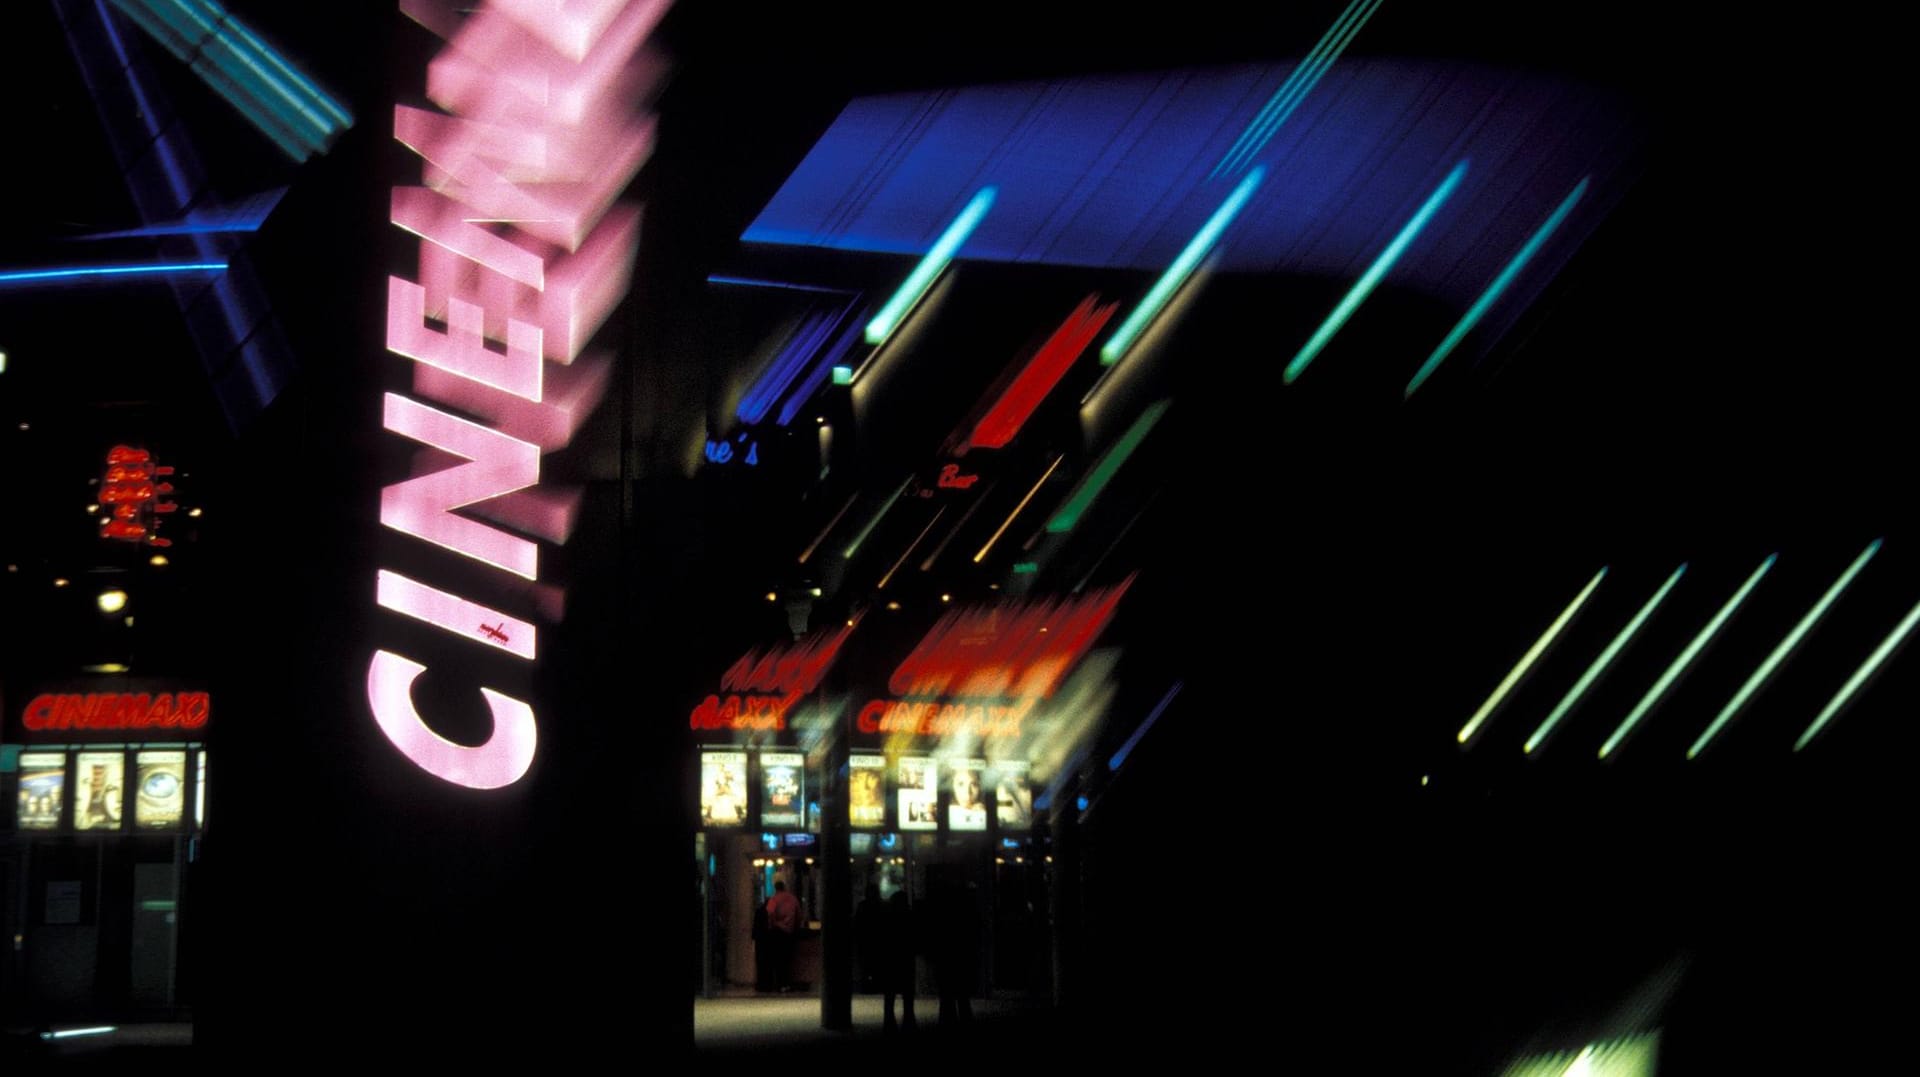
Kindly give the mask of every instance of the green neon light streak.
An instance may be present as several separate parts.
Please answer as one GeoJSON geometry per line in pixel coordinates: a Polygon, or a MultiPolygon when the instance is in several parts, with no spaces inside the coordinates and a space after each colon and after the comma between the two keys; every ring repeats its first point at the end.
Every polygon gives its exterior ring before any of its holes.
{"type": "Polygon", "coordinates": [[[1688,750],[1685,756],[1690,760],[1696,758],[1727,723],[1768,680],[1777,668],[1824,615],[1827,610],[1881,547],[1883,540],[1877,538],[1866,548],[1766,658],[1688,750]]]}
{"type": "Polygon", "coordinates": [[[1307,343],[1285,368],[1282,381],[1289,385],[1299,376],[1370,294],[1439,209],[1455,191],[1467,172],[1468,162],[1463,160],[1457,164],[1376,259],[1307,343]]]}
{"type": "Polygon", "coordinates": [[[1084,479],[1068,500],[1046,524],[1045,530],[1050,533],[1062,533],[1072,529],[1084,513],[1164,414],[1170,402],[1163,400],[1150,405],[1106,453],[1084,479]]]}
{"type": "Polygon", "coordinates": [[[1769,555],[1671,664],[1599,749],[1599,759],[1606,759],[1664,696],[1773,566],[1778,558],[1777,553],[1769,555]]]}
{"type": "Polygon", "coordinates": [[[1247,174],[1196,234],[1112,337],[1104,344],[1100,352],[1102,365],[1110,366],[1119,361],[1210,251],[1226,228],[1243,208],[1264,177],[1264,167],[1256,167],[1247,174]]]}
{"type": "Polygon", "coordinates": [[[1588,668],[1523,746],[1523,752],[1530,753],[1537,748],[1627,645],[1643,624],[1660,604],[1686,571],[1688,564],[1682,563],[1588,668]]]}
{"type": "Polygon", "coordinates": [[[1382,0],[1354,0],[1289,76],[1214,170],[1209,179],[1238,167],[1263,147],[1341,54],[1378,7],[1382,0]]]}
{"type": "Polygon", "coordinates": [[[1471,739],[1480,726],[1496,709],[1558,635],[1570,622],[1607,574],[1608,569],[1604,565],[1524,655],[1457,735],[1458,742],[1464,745],[1471,739]]]}
{"type": "Polygon", "coordinates": [[[899,289],[865,329],[865,342],[870,345],[879,345],[895,330],[944,269],[967,238],[983,219],[996,197],[997,189],[990,186],[979,191],[945,231],[899,289]]]}
{"type": "Polygon", "coordinates": [[[844,559],[851,559],[884,517],[899,501],[914,477],[910,473],[895,489],[844,549],[842,555],[844,559]]]}
{"type": "Polygon", "coordinates": [[[1589,187],[1590,177],[1582,179],[1539,228],[1533,234],[1428,358],[1406,387],[1403,397],[1410,397],[1471,331],[1564,220],[1589,187]]]}
{"type": "Polygon", "coordinates": [[[1851,677],[1795,743],[1794,751],[1800,751],[1844,708],[1850,699],[1888,657],[1898,648],[1920,619],[1920,604],[1917,604],[1851,677]]]}

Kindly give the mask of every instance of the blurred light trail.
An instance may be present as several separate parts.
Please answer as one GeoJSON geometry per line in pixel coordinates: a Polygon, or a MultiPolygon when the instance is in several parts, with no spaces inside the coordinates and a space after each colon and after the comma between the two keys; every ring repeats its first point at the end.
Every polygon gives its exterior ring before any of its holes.
{"type": "Polygon", "coordinates": [[[945,508],[941,507],[934,515],[923,529],[907,547],[878,582],[876,589],[884,589],[913,551],[922,542],[944,513],[945,508]]]}
{"type": "Polygon", "coordinates": [[[1917,604],[1847,681],[1795,743],[1794,752],[1805,748],[1847,704],[1851,698],[1904,641],[1920,618],[1920,604],[1917,604]]]}
{"type": "Polygon", "coordinates": [[[802,291],[805,292],[840,295],[852,295],[857,293],[843,289],[764,279],[725,275],[709,275],[706,279],[708,283],[719,285],[802,291]]]}
{"type": "Polygon", "coordinates": [[[1598,757],[1604,760],[1613,752],[1681,676],[1777,561],[1777,552],[1765,559],[1676,658],[1599,749],[1598,757]]]}
{"type": "Polygon", "coordinates": [[[761,374],[741,397],[736,409],[737,418],[748,424],[759,424],[777,401],[799,377],[807,362],[825,342],[842,313],[818,308],[807,314],[761,374]]]}
{"type": "Polygon", "coordinates": [[[986,215],[997,194],[996,188],[989,186],[980,190],[944,232],[896,293],[866,327],[865,340],[870,345],[879,345],[891,334],[949,263],[969,235],[986,215]]]}
{"type": "Polygon", "coordinates": [[[958,451],[962,453],[971,448],[1002,448],[1017,435],[1023,425],[1106,324],[1117,309],[1117,304],[1097,305],[1100,296],[1094,294],[1086,297],[1027,362],[961,444],[958,451]]]}
{"type": "Polygon", "coordinates": [[[1057,534],[1071,530],[1165,413],[1170,402],[1163,400],[1148,406],[1129,428],[1100,459],[1067,500],[1044,527],[1047,532],[1057,534]]]}
{"type": "Polygon", "coordinates": [[[1589,187],[1590,177],[1582,179],[1539,228],[1532,235],[1428,358],[1405,388],[1404,397],[1410,397],[1430,376],[1476,325],[1564,220],[1589,187]]]}
{"type": "Polygon", "coordinates": [[[195,235],[249,233],[257,232],[287,191],[284,186],[259,194],[236,205],[195,210],[182,218],[132,229],[95,233],[74,237],[83,241],[174,235],[195,235]]]}
{"type": "Polygon", "coordinates": [[[1466,174],[1469,162],[1463,159],[1455,166],[1376,259],[1301,350],[1288,364],[1283,374],[1283,382],[1291,385],[1377,286],[1439,209],[1452,195],[1466,174]]]}
{"type": "Polygon", "coordinates": [[[1767,681],[1779,666],[1796,648],[1804,636],[1813,628],[1871,558],[1880,550],[1883,540],[1876,539],[1862,552],[1766,658],[1687,751],[1687,759],[1695,759],[1727,723],[1767,681]]]}
{"type": "Polygon", "coordinates": [[[1353,0],[1347,8],[1309,53],[1296,67],[1213,171],[1210,178],[1236,170],[1260,152],[1341,54],[1378,7],[1382,0],[1353,0]]]}
{"type": "Polygon", "coordinates": [[[972,559],[976,564],[982,562],[996,543],[1064,460],[1064,454],[1056,457],[1010,514],[972,559]]]}
{"type": "Polygon", "coordinates": [[[1522,657],[1494,691],[1457,734],[1458,744],[1467,744],[1481,726],[1572,620],[1607,574],[1608,568],[1603,566],[1522,657]]]}
{"type": "Polygon", "coordinates": [[[858,499],[858,491],[848,497],[847,501],[809,545],[799,556],[798,562],[804,564],[811,556],[858,499]]]}
{"type": "Polygon", "coordinates": [[[1108,767],[1111,772],[1119,770],[1130,753],[1184,686],[1183,682],[1175,682],[1142,722],[1108,761],[1108,767]]]}
{"type": "Polygon", "coordinates": [[[987,485],[973,500],[966,510],[924,560],[918,566],[920,571],[929,572],[950,543],[965,527],[972,517],[986,501],[991,492],[999,484],[996,480],[987,485]]]}
{"type": "Polygon", "coordinates": [[[297,163],[323,151],[354,122],[350,113],[213,0],[112,0],[113,5],[187,66],[260,132],[297,163]]]}
{"type": "Polygon", "coordinates": [[[850,560],[883,518],[899,501],[914,478],[910,472],[876,510],[842,553],[843,558],[850,560]]]}
{"type": "Polygon", "coordinates": [[[1223,232],[1244,207],[1264,177],[1264,167],[1251,169],[1191,240],[1120,327],[1101,349],[1101,364],[1111,366],[1124,356],[1145,328],[1154,320],[1217,242],[1223,232]]]}
{"type": "Polygon", "coordinates": [[[224,272],[227,268],[226,262],[195,262],[191,263],[160,263],[136,265],[77,267],[56,269],[0,271],[0,285],[31,283],[46,281],[151,275],[168,276],[180,274],[224,272]]]}
{"type": "Polygon", "coordinates": [[[1523,751],[1530,754],[1537,748],[1615,659],[1676,584],[1687,569],[1687,563],[1682,563],[1593,662],[1523,746],[1523,751]]]}
{"type": "Polygon", "coordinates": [[[835,370],[840,369],[841,360],[860,337],[857,319],[853,315],[854,304],[850,303],[841,316],[842,321],[849,323],[835,343],[829,346],[815,362],[811,371],[794,392],[788,397],[777,418],[777,423],[782,426],[789,426],[800,410],[811,401],[816,390],[835,370]]]}

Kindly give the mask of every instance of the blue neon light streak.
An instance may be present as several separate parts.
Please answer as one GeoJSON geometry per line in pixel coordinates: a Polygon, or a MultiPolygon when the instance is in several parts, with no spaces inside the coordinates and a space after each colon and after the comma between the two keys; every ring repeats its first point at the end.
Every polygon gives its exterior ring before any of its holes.
{"type": "Polygon", "coordinates": [[[1403,395],[1408,398],[1424,383],[1458,344],[1466,337],[1566,217],[1588,189],[1591,180],[1587,177],[1582,179],[1527,241],[1425,362],[1406,387],[1403,395]]]}
{"type": "Polygon", "coordinates": [[[741,398],[736,413],[741,420],[750,424],[759,424],[780,397],[805,368],[805,364],[824,342],[839,320],[834,314],[821,309],[810,313],[763,373],[741,398]]]}
{"type": "Polygon", "coordinates": [[[146,265],[82,267],[50,270],[28,270],[0,272],[0,284],[27,283],[41,281],[141,275],[167,275],[200,272],[223,272],[228,268],[225,262],[211,263],[166,263],[146,265]]]}
{"type": "Polygon", "coordinates": [[[855,293],[845,289],[769,280],[765,279],[723,275],[709,275],[706,279],[709,284],[789,290],[817,293],[841,295],[851,295],[855,293]]]}
{"type": "Polygon", "coordinates": [[[176,235],[207,235],[257,232],[288,189],[283,187],[263,193],[237,206],[211,210],[196,210],[183,218],[137,228],[91,234],[75,238],[86,241],[176,235]]]}
{"type": "Polygon", "coordinates": [[[1375,288],[1439,209],[1452,195],[1466,174],[1469,162],[1462,160],[1452,170],[1374,262],[1308,342],[1287,366],[1283,374],[1283,382],[1290,384],[1300,375],[1375,288]]]}
{"type": "Polygon", "coordinates": [[[997,194],[997,189],[990,186],[980,190],[945,231],[896,293],[866,327],[865,338],[869,345],[879,345],[890,335],[924,294],[987,213],[997,194]]]}
{"type": "Polygon", "coordinates": [[[1108,764],[1110,772],[1119,770],[1130,753],[1181,690],[1184,682],[1176,682],[1168,691],[1142,722],[1110,759],[1108,764]]]}
{"type": "Polygon", "coordinates": [[[1265,169],[1257,166],[1246,175],[1190,241],[1131,314],[1101,349],[1101,364],[1111,366],[1126,354],[1140,334],[1153,320],[1213,247],[1223,232],[1244,207],[1264,177],[1265,169]]]}
{"type": "Polygon", "coordinates": [[[807,403],[836,366],[842,365],[840,361],[862,336],[857,322],[848,327],[834,344],[827,350],[798,388],[788,399],[776,420],[779,425],[788,426],[807,403]]]}
{"type": "Polygon", "coordinates": [[[1214,170],[1212,176],[1236,169],[1263,149],[1300,103],[1312,91],[1326,71],[1339,56],[1378,7],[1382,0],[1354,0],[1292,72],[1214,170]]]}

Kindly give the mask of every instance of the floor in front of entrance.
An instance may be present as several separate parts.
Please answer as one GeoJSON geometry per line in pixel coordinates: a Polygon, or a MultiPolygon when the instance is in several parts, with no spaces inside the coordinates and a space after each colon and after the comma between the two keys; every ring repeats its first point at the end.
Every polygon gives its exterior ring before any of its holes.
{"type": "MultiPolygon", "coordinates": [[[[821,1026],[821,1001],[815,993],[698,999],[695,1003],[695,1043],[699,1048],[745,1048],[812,1042],[835,1034],[824,1032],[821,1026]]],[[[1041,1011],[1050,1006],[1050,999],[1008,995],[989,999],[973,999],[972,1008],[975,1019],[991,1022],[1041,1011]]],[[[883,997],[863,994],[852,998],[853,1038],[879,1037],[883,1030],[883,997]]],[[[930,1029],[938,1023],[939,998],[921,996],[915,1002],[916,1020],[930,1029]]]]}

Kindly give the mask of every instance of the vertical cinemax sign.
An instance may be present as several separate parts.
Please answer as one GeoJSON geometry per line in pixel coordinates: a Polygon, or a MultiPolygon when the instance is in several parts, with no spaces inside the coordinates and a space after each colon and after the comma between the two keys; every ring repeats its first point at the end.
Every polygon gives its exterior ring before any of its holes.
{"type": "MultiPolygon", "coordinates": [[[[568,445],[604,391],[611,359],[586,351],[586,344],[628,290],[638,238],[639,208],[615,202],[651,151],[652,121],[637,109],[659,75],[641,47],[668,6],[667,0],[495,0],[475,6],[435,0],[402,0],[401,9],[445,42],[427,69],[426,96],[434,108],[395,106],[394,137],[420,158],[421,183],[392,190],[391,222],[420,240],[417,279],[388,278],[385,347],[412,369],[412,394],[384,394],[382,427],[416,444],[414,472],[380,492],[381,525],[532,587],[540,582],[540,543],[566,542],[578,496],[541,486],[541,457],[568,445]]],[[[448,782],[477,789],[503,788],[524,776],[536,755],[539,719],[533,704],[479,683],[471,685],[491,714],[492,732],[482,745],[458,745],[438,735],[416,710],[412,686],[428,667],[404,654],[375,649],[365,683],[374,721],[395,747],[422,770],[448,782]]],[[[377,606],[530,664],[540,657],[534,623],[382,567],[374,580],[377,606]]]]}

